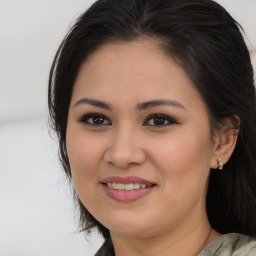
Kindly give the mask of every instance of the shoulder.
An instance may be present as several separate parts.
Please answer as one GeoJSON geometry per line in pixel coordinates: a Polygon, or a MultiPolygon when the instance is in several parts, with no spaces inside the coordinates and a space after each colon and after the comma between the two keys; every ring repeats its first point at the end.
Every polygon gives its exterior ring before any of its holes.
{"type": "Polygon", "coordinates": [[[199,256],[206,256],[210,255],[219,256],[255,256],[256,254],[256,237],[252,237],[236,233],[232,233],[228,234],[222,235],[216,238],[206,245],[198,255],[199,256]]]}

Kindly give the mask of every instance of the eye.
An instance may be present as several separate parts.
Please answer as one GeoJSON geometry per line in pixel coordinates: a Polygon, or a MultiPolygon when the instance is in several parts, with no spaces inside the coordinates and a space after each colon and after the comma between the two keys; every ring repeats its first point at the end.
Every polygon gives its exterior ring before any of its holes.
{"type": "Polygon", "coordinates": [[[148,117],[144,123],[144,125],[153,126],[167,126],[173,124],[177,124],[177,121],[171,117],[163,114],[153,114],[148,117]]]}
{"type": "Polygon", "coordinates": [[[111,123],[108,118],[101,114],[95,113],[90,113],[92,114],[87,114],[82,117],[79,121],[85,124],[89,125],[98,126],[107,125],[111,125],[111,123]]]}

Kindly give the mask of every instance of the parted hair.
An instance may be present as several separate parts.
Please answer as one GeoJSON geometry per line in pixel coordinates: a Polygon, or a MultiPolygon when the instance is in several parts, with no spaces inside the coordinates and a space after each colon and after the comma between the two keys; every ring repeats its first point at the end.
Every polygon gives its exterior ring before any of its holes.
{"type": "MultiPolygon", "coordinates": [[[[206,103],[213,136],[226,116],[237,115],[240,119],[240,126],[231,128],[239,132],[236,146],[230,159],[222,171],[210,170],[209,182],[206,203],[208,217],[212,227],[221,233],[237,232],[249,235],[256,235],[256,108],[254,76],[249,53],[244,40],[244,34],[241,27],[222,6],[211,0],[98,0],[79,17],[63,40],[56,54],[50,71],[49,82],[48,101],[51,126],[57,134],[59,145],[59,158],[68,178],[72,180],[71,172],[66,147],[66,133],[68,112],[74,83],[81,65],[87,58],[91,54],[101,46],[108,42],[127,42],[144,38],[156,39],[160,42],[159,47],[183,68],[206,103]]],[[[95,226],[106,239],[110,236],[109,230],[96,220],[87,210],[74,191],[74,197],[80,212],[80,231],[88,231],[95,226]]]]}

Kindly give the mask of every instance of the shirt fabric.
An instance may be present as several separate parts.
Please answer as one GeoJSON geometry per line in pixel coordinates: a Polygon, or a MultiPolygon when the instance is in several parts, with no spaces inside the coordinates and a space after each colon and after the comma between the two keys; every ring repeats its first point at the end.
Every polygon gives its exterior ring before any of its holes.
{"type": "MultiPolygon", "coordinates": [[[[229,234],[222,235],[214,239],[207,244],[201,251],[197,256],[256,256],[256,238],[236,233],[231,233],[229,234]]],[[[115,256],[113,245],[111,239],[106,240],[95,256],[115,256]]]]}

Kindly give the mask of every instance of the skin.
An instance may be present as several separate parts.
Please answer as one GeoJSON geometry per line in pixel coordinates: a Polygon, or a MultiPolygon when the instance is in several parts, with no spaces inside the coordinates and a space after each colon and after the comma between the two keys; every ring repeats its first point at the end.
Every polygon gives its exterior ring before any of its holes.
{"type": "Polygon", "coordinates": [[[222,157],[223,163],[227,162],[235,146],[236,137],[223,132],[218,134],[213,143],[206,105],[195,87],[182,68],[171,58],[162,52],[154,40],[140,40],[131,42],[107,43],[90,56],[82,65],[75,83],[70,105],[66,138],[68,155],[71,167],[72,177],[77,194],[84,205],[96,219],[109,229],[117,256],[136,255],[196,255],[206,243],[220,235],[210,227],[205,208],[205,201],[210,168],[217,168],[217,158],[222,157]],[[131,202],[119,202],[109,197],[104,190],[100,182],[110,176],[136,176],[153,182],[157,185],[148,195],[131,202]],[[168,105],[151,106],[142,110],[138,110],[138,104],[153,100],[169,100],[176,103],[168,105]],[[102,123],[98,125],[93,122],[93,118],[83,118],[87,113],[99,113],[103,116],[102,123]],[[81,100],[85,98],[100,101],[108,105],[110,109],[103,108],[81,100]],[[159,126],[155,124],[156,119],[149,117],[153,114],[163,114],[167,116],[159,126]],[[168,116],[176,121],[168,121],[168,116]]]}

